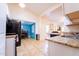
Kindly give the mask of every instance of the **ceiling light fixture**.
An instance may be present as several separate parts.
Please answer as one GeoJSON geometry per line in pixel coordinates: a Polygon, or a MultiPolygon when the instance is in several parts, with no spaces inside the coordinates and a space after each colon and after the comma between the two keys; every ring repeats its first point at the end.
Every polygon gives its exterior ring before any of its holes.
{"type": "Polygon", "coordinates": [[[19,5],[21,8],[25,8],[25,4],[23,3],[19,3],[19,5]]]}

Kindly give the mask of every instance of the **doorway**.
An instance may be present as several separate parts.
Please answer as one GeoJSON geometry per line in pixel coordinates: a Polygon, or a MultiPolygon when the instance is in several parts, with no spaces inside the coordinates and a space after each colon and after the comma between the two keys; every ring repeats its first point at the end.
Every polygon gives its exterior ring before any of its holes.
{"type": "Polygon", "coordinates": [[[22,21],[21,22],[21,38],[26,38],[30,39],[28,38],[35,40],[36,39],[35,28],[35,22],[22,21]]]}

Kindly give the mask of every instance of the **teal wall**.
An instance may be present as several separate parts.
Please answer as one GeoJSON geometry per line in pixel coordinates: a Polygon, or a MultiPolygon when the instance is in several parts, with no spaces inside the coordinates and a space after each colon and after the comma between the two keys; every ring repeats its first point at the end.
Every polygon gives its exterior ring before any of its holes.
{"type": "Polygon", "coordinates": [[[31,37],[29,38],[35,39],[36,38],[35,31],[35,23],[27,22],[21,22],[21,29],[22,29],[27,32],[29,33],[27,34],[31,37]]]}
{"type": "Polygon", "coordinates": [[[35,23],[34,23],[30,26],[31,30],[31,34],[30,32],[31,35],[31,38],[35,39],[36,35],[35,37],[35,23]]]}

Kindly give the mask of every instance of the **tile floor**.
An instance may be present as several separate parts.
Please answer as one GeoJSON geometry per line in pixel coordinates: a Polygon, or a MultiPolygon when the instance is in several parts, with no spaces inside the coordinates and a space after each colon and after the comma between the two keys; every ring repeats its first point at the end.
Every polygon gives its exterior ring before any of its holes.
{"type": "Polygon", "coordinates": [[[79,54],[79,48],[74,48],[60,44],[49,41],[45,40],[36,40],[26,39],[22,39],[22,43],[21,46],[17,47],[17,56],[73,56],[71,55],[75,56],[78,56],[79,54]]]}

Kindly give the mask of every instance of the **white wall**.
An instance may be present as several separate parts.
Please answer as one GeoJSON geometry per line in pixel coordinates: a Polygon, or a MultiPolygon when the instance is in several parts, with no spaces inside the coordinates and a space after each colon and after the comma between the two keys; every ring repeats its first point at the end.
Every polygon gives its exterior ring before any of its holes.
{"type": "Polygon", "coordinates": [[[73,26],[62,26],[63,29],[61,30],[64,32],[79,32],[79,25],[75,25],[73,26]]]}
{"type": "Polygon", "coordinates": [[[71,32],[79,32],[79,25],[73,25],[75,26],[71,26],[67,27],[69,28],[71,32]]]}
{"type": "Polygon", "coordinates": [[[52,23],[53,22],[46,17],[40,17],[39,20],[40,20],[39,23],[39,29],[38,29],[40,36],[41,41],[42,40],[46,39],[47,34],[46,30],[46,26],[49,25],[49,27],[52,23]]]}
{"type": "Polygon", "coordinates": [[[6,21],[7,9],[7,4],[4,4],[0,3],[0,55],[3,55],[4,57],[5,53],[5,39],[6,27],[6,21]]]}
{"type": "Polygon", "coordinates": [[[63,19],[63,11],[62,6],[59,6],[59,7],[47,14],[47,16],[48,16],[50,20],[53,20],[51,21],[59,25],[62,25],[64,20],[63,19]]]}

